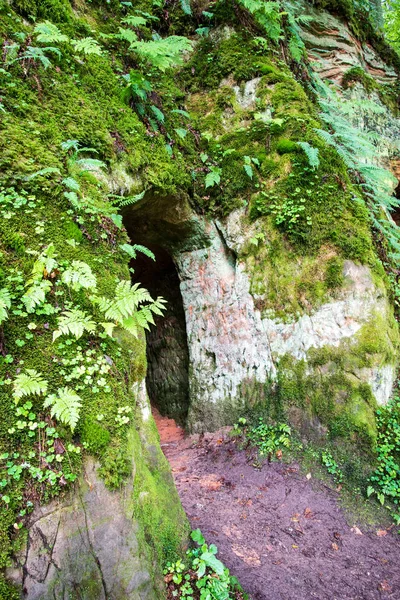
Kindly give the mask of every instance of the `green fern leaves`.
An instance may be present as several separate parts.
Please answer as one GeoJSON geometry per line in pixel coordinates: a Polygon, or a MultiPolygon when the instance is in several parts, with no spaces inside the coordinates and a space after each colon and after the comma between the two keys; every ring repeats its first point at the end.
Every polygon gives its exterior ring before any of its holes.
{"type": "Polygon", "coordinates": [[[128,244],[123,244],[119,246],[121,250],[122,250],[128,254],[131,258],[135,259],[137,256],[137,252],[141,252],[142,253],[149,258],[151,258],[154,262],[155,260],[155,256],[153,252],[146,247],[141,245],[136,244],[132,245],[128,244]]]}
{"type": "Polygon", "coordinates": [[[33,369],[27,369],[26,372],[21,373],[16,376],[13,383],[13,396],[17,404],[23,396],[32,395],[39,395],[47,393],[48,383],[43,377],[42,374],[33,369]]]}
{"type": "MultiPolygon", "coordinates": [[[[104,313],[105,318],[122,327],[135,336],[137,336],[139,328],[148,328],[149,323],[154,324],[153,314],[162,315],[165,308],[165,300],[158,298],[154,301],[146,289],[139,287],[139,284],[131,285],[130,281],[120,281],[117,286],[114,299],[100,298],[96,300],[100,311],[104,313]],[[149,303],[144,306],[143,303],[149,303]]],[[[101,323],[107,333],[112,330],[111,324],[105,323],[101,323]]]]}
{"type": "Polygon", "coordinates": [[[192,44],[188,38],[181,36],[170,36],[164,39],[145,41],[142,40],[131,43],[130,48],[136,52],[142,60],[149,62],[152,66],[164,71],[169,68],[183,63],[183,54],[191,50],[192,44]]]}
{"type": "Polygon", "coordinates": [[[57,394],[50,394],[45,400],[43,404],[44,408],[48,408],[51,407],[51,418],[55,417],[60,422],[67,425],[74,431],[79,419],[80,413],[80,409],[82,406],[81,399],[76,392],[68,387],[66,387],[57,389],[57,394]]]}
{"type": "Polygon", "coordinates": [[[219,185],[221,178],[222,169],[217,167],[210,167],[210,172],[206,175],[205,180],[205,188],[212,187],[215,185],[219,185]]]}
{"type": "Polygon", "coordinates": [[[7,288],[3,288],[1,289],[0,290],[0,324],[8,318],[8,310],[11,306],[11,297],[9,292],[7,288]]]}
{"type": "Polygon", "coordinates": [[[307,157],[309,164],[312,169],[316,169],[318,168],[320,163],[319,156],[319,150],[316,148],[312,146],[307,142],[297,142],[297,145],[302,148],[307,157]]]}
{"type": "Polygon", "coordinates": [[[102,56],[103,52],[102,48],[96,40],[90,37],[86,37],[80,40],[71,40],[75,51],[76,52],[82,53],[86,55],[93,55],[102,56]]]}
{"type": "Polygon", "coordinates": [[[132,315],[141,303],[146,302],[152,302],[152,299],[148,291],[137,284],[131,285],[130,281],[120,281],[117,285],[115,292],[115,296],[113,299],[101,298],[98,301],[99,308],[104,314],[106,318],[119,322],[121,322],[132,315]]]}
{"type": "Polygon", "coordinates": [[[46,301],[46,295],[52,286],[51,282],[47,280],[43,280],[43,281],[36,283],[29,287],[25,294],[23,295],[21,299],[24,304],[26,309],[29,314],[35,311],[35,307],[39,306],[46,301]]]}
{"type": "Polygon", "coordinates": [[[89,265],[82,261],[73,261],[70,267],[64,271],[61,277],[63,282],[77,292],[81,288],[95,290],[97,283],[96,277],[93,273],[89,265]]]}
{"type": "Polygon", "coordinates": [[[36,34],[38,42],[47,44],[52,43],[59,43],[68,42],[69,40],[68,36],[63,34],[56,25],[47,20],[47,21],[37,24],[34,29],[34,33],[36,34]]]}
{"type": "Polygon", "coordinates": [[[62,314],[58,319],[58,329],[53,332],[53,342],[62,335],[73,335],[77,340],[83,335],[85,331],[92,333],[96,331],[96,324],[87,313],[74,307],[73,309],[65,311],[62,314]]]}

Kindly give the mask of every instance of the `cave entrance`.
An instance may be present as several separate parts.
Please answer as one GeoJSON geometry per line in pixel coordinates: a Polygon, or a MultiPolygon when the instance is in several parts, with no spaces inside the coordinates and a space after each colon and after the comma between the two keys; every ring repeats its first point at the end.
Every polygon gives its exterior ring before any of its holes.
{"type": "Polygon", "coordinates": [[[166,310],[163,317],[155,316],[155,326],[150,326],[150,331],[146,331],[147,360],[148,364],[146,382],[147,390],[151,404],[164,416],[173,417],[180,425],[185,425],[189,406],[189,358],[185,316],[178,273],[175,265],[171,256],[165,249],[141,239],[140,243],[148,247],[156,255],[156,261],[140,253],[131,265],[134,270],[132,277],[133,283],[138,282],[149,291],[153,298],[163,296],[167,301],[166,310]]]}

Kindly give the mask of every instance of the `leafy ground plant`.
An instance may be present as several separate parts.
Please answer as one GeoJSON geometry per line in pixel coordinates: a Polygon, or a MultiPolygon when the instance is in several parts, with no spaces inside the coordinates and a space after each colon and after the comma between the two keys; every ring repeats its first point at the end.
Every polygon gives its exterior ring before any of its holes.
{"type": "Polygon", "coordinates": [[[187,551],[186,558],[184,562],[179,559],[173,563],[167,563],[164,573],[167,590],[167,599],[184,598],[188,600],[223,600],[234,599],[239,600],[248,598],[243,592],[236,578],[231,576],[229,571],[216,556],[218,551],[215,545],[207,545],[201,532],[198,528],[191,533],[191,538],[197,545],[187,551]]]}

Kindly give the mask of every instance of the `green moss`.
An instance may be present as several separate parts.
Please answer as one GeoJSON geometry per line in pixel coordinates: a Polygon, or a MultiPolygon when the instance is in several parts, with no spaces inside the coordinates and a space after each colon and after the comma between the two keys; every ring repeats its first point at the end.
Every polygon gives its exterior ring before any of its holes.
{"type": "Polygon", "coordinates": [[[294,142],[288,139],[280,139],[276,145],[276,150],[280,155],[298,152],[299,148],[299,146],[294,142]]]}
{"type": "Polygon", "coordinates": [[[332,290],[342,288],[344,283],[343,266],[343,259],[338,257],[334,257],[327,262],[325,274],[325,282],[328,288],[332,290]]]}
{"type": "Polygon", "coordinates": [[[0,598],[3,600],[20,600],[20,591],[4,579],[0,573],[0,598]]]}
{"type": "MultiPolygon", "coordinates": [[[[81,440],[84,445],[86,445],[89,452],[97,455],[101,454],[110,443],[111,437],[109,431],[93,420],[85,419],[80,428],[81,440]]],[[[107,463],[110,459],[107,456],[107,463]]]]}
{"type": "Polygon", "coordinates": [[[137,413],[138,431],[132,432],[130,439],[130,451],[134,457],[136,469],[134,482],[133,501],[132,509],[141,526],[142,547],[152,561],[162,566],[168,561],[173,561],[182,554],[189,532],[189,525],[179,500],[173,481],[168,463],[160,448],[158,433],[151,415],[145,423],[137,413]]]}

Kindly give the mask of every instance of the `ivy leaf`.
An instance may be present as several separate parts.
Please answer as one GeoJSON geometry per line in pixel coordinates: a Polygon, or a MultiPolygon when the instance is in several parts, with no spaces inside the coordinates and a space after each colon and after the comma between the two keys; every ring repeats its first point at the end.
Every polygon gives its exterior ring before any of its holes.
{"type": "Polygon", "coordinates": [[[200,529],[195,529],[197,530],[192,531],[191,536],[192,540],[194,541],[201,546],[202,545],[205,543],[205,540],[203,535],[202,534],[200,529]]]}
{"type": "Polygon", "coordinates": [[[251,165],[247,164],[245,164],[244,167],[244,169],[246,173],[249,177],[251,179],[253,179],[253,170],[251,165]]]}

